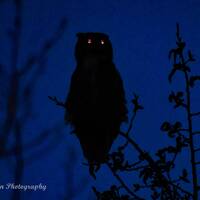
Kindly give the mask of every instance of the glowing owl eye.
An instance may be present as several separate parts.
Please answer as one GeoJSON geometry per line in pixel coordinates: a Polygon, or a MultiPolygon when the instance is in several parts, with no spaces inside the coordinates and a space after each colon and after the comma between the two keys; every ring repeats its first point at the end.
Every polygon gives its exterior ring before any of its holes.
{"type": "Polygon", "coordinates": [[[88,39],[87,43],[90,44],[92,43],[92,40],[90,39],[88,39]]]}
{"type": "Polygon", "coordinates": [[[101,40],[101,44],[104,45],[105,41],[104,43],[104,40],[101,40]]]}

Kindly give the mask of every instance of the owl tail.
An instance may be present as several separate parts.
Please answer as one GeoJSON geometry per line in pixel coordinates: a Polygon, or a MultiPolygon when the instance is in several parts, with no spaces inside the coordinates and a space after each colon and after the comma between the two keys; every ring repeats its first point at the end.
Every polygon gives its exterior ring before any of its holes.
{"type": "Polygon", "coordinates": [[[104,132],[103,132],[98,129],[96,131],[90,130],[86,132],[80,132],[76,133],[77,137],[78,136],[82,149],[84,156],[87,159],[89,167],[89,172],[91,176],[95,179],[96,178],[95,174],[100,168],[101,164],[106,163],[108,159],[108,154],[112,144],[113,140],[110,133],[107,133],[105,129],[104,132]]]}

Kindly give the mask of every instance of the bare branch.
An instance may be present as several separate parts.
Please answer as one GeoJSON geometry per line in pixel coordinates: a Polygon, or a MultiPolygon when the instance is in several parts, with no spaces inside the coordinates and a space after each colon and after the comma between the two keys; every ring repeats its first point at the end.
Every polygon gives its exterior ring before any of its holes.
{"type": "Polygon", "coordinates": [[[198,148],[194,150],[195,152],[200,151],[200,148],[198,148]]]}
{"type": "Polygon", "coordinates": [[[54,96],[52,97],[53,96],[49,96],[47,97],[57,105],[65,108],[65,104],[57,99],[58,98],[54,96]]]}
{"type": "MultiPolygon", "coordinates": [[[[46,57],[49,52],[62,37],[64,33],[66,28],[67,22],[65,18],[63,18],[60,23],[59,27],[58,28],[51,38],[47,40],[44,43],[43,47],[41,47],[40,52],[34,56],[29,56],[29,57],[25,64],[19,72],[19,75],[22,76],[25,74],[26,74],[31,70],[32,70],[34,65],[42,63],[43,61],[46,57]]],[[[44,68],[44,66],[39,66],[37,70],[37,71],[41,71],[42,70],[41,67],[44,68]]]]}
{"type": "Polygon", "coordinates": [[[195,112],[197,113],[191,113],[191,115],[192,117],[197,116],[199,116],[200,114],[200,112],[195,112]]]}
{"type": "Polygon", "coordinates": [[[195,131],[191,133],[194,135],[199,135],[200,133],[200,131],[195,131]]]}

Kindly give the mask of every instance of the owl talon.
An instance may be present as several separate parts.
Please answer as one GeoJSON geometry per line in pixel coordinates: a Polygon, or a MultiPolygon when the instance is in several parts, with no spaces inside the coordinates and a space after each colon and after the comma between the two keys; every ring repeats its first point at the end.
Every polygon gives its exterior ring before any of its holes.
{"type": "Polygon", "coordinates": [[[96,175],[95,174],[96,170],[95,169],[95,165],[94,164],[90,164],[89,167],[89,172],[92,177],[96,180],[96,175]]]}

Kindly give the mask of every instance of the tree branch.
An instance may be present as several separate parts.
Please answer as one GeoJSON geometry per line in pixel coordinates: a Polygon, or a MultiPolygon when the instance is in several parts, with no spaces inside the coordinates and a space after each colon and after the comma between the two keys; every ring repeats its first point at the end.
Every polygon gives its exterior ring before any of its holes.
{"type": "Polygon", "coordinates": [[[191,115],[192,117],[197,116],[199,116],[200,114],[200,112],[195,112],[197,113],[191,113],[191,115]]]}
{"type": "Polygon", "coordinates": [[[49,96],[47,97],[57,105],[65,108],[65,104],[57,99],[58,98],[54,96],[52,97],[53,96],[49,96]]]}

